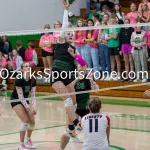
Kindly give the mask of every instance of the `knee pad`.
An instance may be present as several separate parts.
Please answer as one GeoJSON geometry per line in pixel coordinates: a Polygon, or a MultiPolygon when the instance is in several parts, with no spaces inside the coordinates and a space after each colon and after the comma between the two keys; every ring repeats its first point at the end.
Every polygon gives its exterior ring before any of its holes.
{"type": "Polygon", "coordinates": [[[33,124],[28,124],[28,129],[30,130],[34,130],[35,125],[33,124]]]}
{"type": "Polygon", "coordinates": [[[20,127],[20,131],[22,131],[26,132],[28,127],[28,123],[22,123],[20,127]]]}
{"type": "Polygon", "coordinates": [[[73,102],[71,98],[67,98],[64,102],[65,107],[69,107],[73,106],[73,102]]]}

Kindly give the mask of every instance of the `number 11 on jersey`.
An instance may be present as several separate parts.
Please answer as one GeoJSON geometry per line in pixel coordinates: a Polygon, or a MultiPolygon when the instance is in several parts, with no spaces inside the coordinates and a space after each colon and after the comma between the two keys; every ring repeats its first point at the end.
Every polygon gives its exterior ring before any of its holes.
{"type": "Polygon", "coordinates": [[[89,131],[90,133],[95,132],[98,132],[98,119],[92,120],[94,119],[89,119],[89,131]],[[94,132],[93,130],[93,120],[94,122],[94,126],[95,124],[94,128],[94,132]]]}

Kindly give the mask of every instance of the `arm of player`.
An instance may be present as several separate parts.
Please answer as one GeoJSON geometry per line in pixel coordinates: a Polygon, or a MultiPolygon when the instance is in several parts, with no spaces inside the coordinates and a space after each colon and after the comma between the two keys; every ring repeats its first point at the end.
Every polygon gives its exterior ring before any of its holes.
{"type": "Polygon", "coordinates": [[[36,91],[36,87],[32,87],[31,92],[32,101],[31,102],[33,108],[35,109],[36,107],[36,94],[35,96],[36,91]]]}
{"type": "Polygon", "coordinates": [[[29,106],[26,101],[24,97],[22,87],[16,87],[16,89],[18,96],[19,100],[21,100],[21,102],[26,109],[30,108],[29,107],[29,106]]]}
{"type": "Polygon", "coordinates": [[[108,126],[106,130],[107,137],[108,143],[109,145],[110,143],[110,138],[109,140],[110,134],[110,119],[107,115],[106,117],[108,122],[108,126]]]}
{"type": "MultiPolygon", "coordinates": [[[[69,5],[63,0],[62,0],[64,7],[64,12],[63,19],[62,28],[68,28],[68,12],[70,5],[69,5]]],[[[63,31],[60,32],[60,37],[64,38],[65,34],[65,32],[63,31]]]]}

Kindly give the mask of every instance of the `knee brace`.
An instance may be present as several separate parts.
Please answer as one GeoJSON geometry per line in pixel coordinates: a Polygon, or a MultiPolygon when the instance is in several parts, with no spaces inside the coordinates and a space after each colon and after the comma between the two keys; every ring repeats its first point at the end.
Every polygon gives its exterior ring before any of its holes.
{"type": "Polygon", "coordinates": [[[35,125],[33,124],[28,124],[28,129],[30,130],[34,130],[35,125]]]}
{"type": "Polygon", "coordinates": [[[26,132],[28,127],[28,123],[22,123],[20,127],[20,131],[22,131],[26,132]]]}
{"type": "Polygon", "coordinates": [[[69,107],[73,106],[73,102],[71,98],[67,98],[64,102],[65,107],[69,107]]]}

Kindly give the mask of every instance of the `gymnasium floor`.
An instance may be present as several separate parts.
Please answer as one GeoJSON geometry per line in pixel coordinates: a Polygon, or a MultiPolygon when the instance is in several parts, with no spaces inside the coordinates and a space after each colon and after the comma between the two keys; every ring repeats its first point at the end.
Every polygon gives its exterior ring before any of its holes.
{"type": "MultiPolygon", "coordinates": [[[[150,150],[150,108],[138,107],[123,106],[107,105],[103,105],[102,111],[107,113],[111,119],[111,134],[110,138],[111,144],[111,148],[109,149],[116,150],[150,150]]],[[[59,101],[42,101],[42,100],[38,102],[38,113],[36,117],[36,129],[34,132],[32,139],[37,146],[37,150],[58,150],[60,142],[60,138],[65,128],[65,114],[64,109],[63,102],[59,101]]],[[[1,112],[0,121],[0,150],[17,150],[18,143],[19,139],[19,132],[20,122],[13,111],[8,103],[0,103],[1,112]]],[[[74,143],[72,140],[67,147],[66,150],[81,150],[82,143],[74,143]]],[[[83,141],[83,134],[78,135],[80,140],[83,141]]]]}

